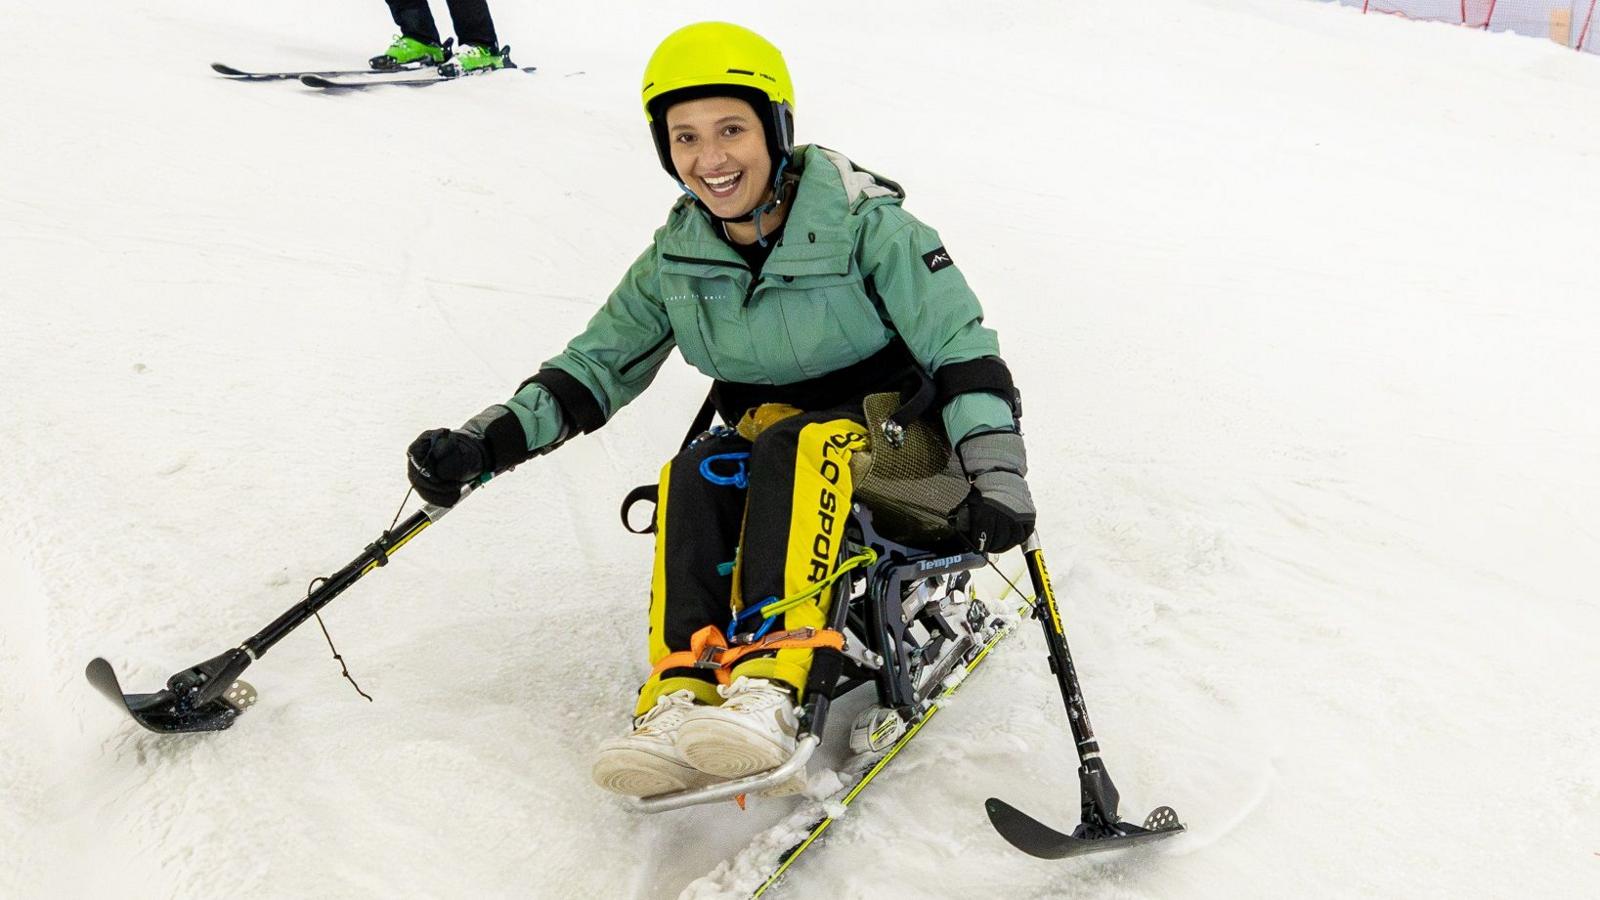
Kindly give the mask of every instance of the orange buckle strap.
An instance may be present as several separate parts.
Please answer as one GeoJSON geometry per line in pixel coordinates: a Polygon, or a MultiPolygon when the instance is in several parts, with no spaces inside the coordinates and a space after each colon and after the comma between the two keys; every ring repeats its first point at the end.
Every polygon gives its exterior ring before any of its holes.
{"type": "Polygon", "coordinates": [[[672,668],[697,668],[714,670],[719,684],[731,683],[731,668],[743,657],[759,651],[802,648],[843,650],[845,636],[836,630],[807,627],[771,633],[755,641],[730,646],[718,626],[708,625],[693,634],[689,650],[670,653],[655,664],[652,673],[653,678],[672,668]]]}

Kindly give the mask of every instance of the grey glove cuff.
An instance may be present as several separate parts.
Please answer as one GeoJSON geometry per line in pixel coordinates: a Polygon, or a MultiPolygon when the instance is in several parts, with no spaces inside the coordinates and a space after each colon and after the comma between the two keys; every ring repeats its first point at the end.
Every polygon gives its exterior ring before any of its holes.
{"type": "Polygon", "coordinates": [[[1027,476],[1026,454],[1022,436],[1015,432],[983,432],[967,438],[958,445],[956,452],[961,462],[963,471],[970,480],[974,480],[986,473],[995,470],[1007,471],[1020,476],[1027,476]]]}
{"type": "Polygon", "coordinates": [[[489,407],[466,423],[458,430],[483,441],[488,450],[490,471],[497,474],[528,459],[533,455],[527,448],[527,439],[519,420],[507,406],[497,404],[489,407]]]}
{"type": "Polygon", "coordinates": [[[480,439],[486,439],[488,428],[493,421],[504,415],[512,414],[510,409],[504,405],[496,404],[487,408],[462,425],[458,430],[480,439]]]}
{"type": "Polygon", "coordinates": [[[1027,470],[1026,455],[1022,435],[1012,432],[993,432],[976,435],[963,441],[956,450],[965,474],[981,495],[1005,507],[1014,513],[1032,515],[1036,512],[1025,478],[1027,470]]]}
{"type": "Polygon", "coordinates": [[[1036,510],[1026,481],[1016,473],[999,470],[995,470],[979,476],[972,483],[981,496],[1002,506],[1019,516],[1036,516],[1036,510]]]}

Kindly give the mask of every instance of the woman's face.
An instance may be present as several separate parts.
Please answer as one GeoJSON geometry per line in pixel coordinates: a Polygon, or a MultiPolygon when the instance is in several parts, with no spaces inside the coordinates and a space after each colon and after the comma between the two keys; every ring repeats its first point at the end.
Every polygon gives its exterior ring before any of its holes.
{"type": "Polygon", "coordinates": [[[671,158],[681,179],[707,208],[718,217],[731,219],[746,215],[766,199],[771,189],[772,166],[768,153],[763,125],[748,102],[733,97],[711,97],[674,104],[667,112],[666,119],[671,158]]]}

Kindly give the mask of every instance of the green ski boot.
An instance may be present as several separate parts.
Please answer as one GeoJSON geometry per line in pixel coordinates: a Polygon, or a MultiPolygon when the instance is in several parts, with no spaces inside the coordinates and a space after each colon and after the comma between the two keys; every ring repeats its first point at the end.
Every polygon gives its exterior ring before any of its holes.
{"type": "Polygon", "coordinates": [[[369,59],[369,65],[376,70],[391,70],[418,64],[425,65],[438,65],[450,58],[449,41],[442,45],[426,43],[403,35],[398,35],[384,53],[369,59]]]}
{"type": "Polygon", "coordinates": [[[480,45],[470,44],[462,44],[451,59],[440,67],[440,74],[449,77],[514,66],[509,54],[509,46],[502,47],[497,50],[480,45]]]}

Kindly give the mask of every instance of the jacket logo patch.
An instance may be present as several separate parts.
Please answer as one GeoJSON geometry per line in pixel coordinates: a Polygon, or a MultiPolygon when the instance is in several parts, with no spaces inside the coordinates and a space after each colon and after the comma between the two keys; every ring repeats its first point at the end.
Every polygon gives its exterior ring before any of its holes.
{"type": "Polygon", "coordinates": [[[953,265],[953,260],[942,245],[936,249],[922,256],[923,260],[930,272],[935,272],[953,265]]]}

